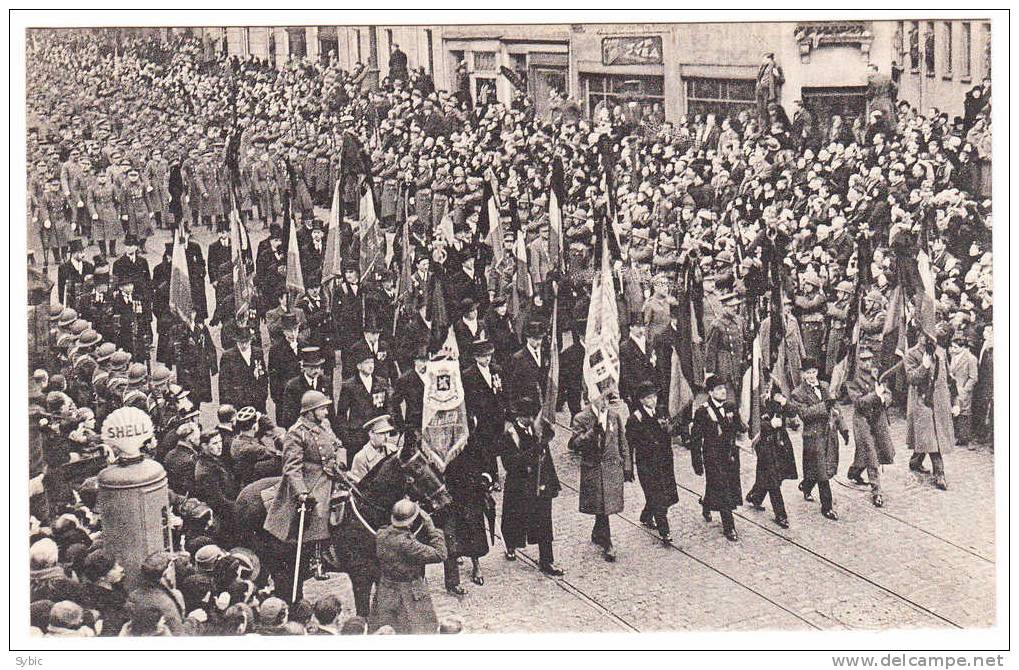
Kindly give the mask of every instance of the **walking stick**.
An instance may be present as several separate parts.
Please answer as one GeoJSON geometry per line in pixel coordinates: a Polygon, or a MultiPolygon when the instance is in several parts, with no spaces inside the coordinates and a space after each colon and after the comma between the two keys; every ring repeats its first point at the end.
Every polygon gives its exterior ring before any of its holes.
{"type": "Polygon", "coordinates": [[[307,509],[305,501],[302,501],[299,511],[300,512],[298,533],[297,542],[297,549],[291,602],[296,602],[297,591],[299,585],[301,556],[302,550],[306,511],[307,509]]]}

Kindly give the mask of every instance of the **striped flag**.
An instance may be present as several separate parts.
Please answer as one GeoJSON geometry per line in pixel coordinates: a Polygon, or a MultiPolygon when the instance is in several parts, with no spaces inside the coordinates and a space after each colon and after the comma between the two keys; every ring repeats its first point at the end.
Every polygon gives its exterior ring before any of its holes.
{"type": "Polygon", "coordinates": [[[464,391],[460,374],[459,352],[454,330],[450,325],[447,331],[446,338],[439,352],[427,363],[422,411],[422,427],[421,444],[425,451],[444,469],[465,448],[469,435],[464,391]]]}
{"type": "Polygon", "coordinates": [[[586,354],[583,365],[583,375],[591,404],[604,403],[604,397],[607,393],[618,390],[620,374],[619,349],[620,332],[617,306],[607,240],[603,236],[601,252],[601,268],[592,281],[592,288],[585,339],[586,354]]]}
{"type": "Polygon", "coordinates": [[[749,434],[752,439],[760,433],[761,379],[761,367],[763,359],[762,333],[760,331],[753,340],[751,362],[742,378],[740,403],[739,407],[741,419],[749,429],[749,434]]]}
{"type": "Polygon", "coordinates": [[[549,258],[554,269],[559,270],[564,268],[563,249],[563,223],[562,204],[565,200],[564,172],[561,159],[556,159],[552,166],[549,200],[549,258]]]}
{"type": "Polygon", "coordinates": [[[494,266],[498,266],[502,260],[504,252],[503,247],[503,237],[504,233],[500,216],[498,199],[494,175],[489,168],[485,175],[486,179],[483,185],[483,196],[484,206],[480,214],[478,227],[479,236],[485,236],[486,241],[492,247],[494,266]]]}
{"type": "Polygon", "coordinates": [[[286,287],[290,294],[290,305],[294,305],[299,298],[304,294],[305,290],[299,247],[297,237],[297,225],[291,225],[288,245],[287,256],[286,287]]]}
{"type": "Polygon", "coordinates": [[[384,256],[386,247],[384,235],[380,227],[375,207],[373,191],[369,182],[367,188],[361,198],[359,208],[359,224],[358,231],[360,242],[359,266],[362,280],[366,278],[384,256]]]}
{"type": "Polygon", "coordinates": [[[231,189],[231,202],[230,223],[232,272],[235,312],[246,311],[252,308],[254,293],[253,279],[249,272],[249,267],[252,263],[252,251],[248,233],[240,217],[233,194],[231,189]]]}
{"type": "MultiPolygon", "coordinates": [[[[550,422],[554,422],[558,400],[558,388],[560,365],[558,339],[558,295],[553,299],[551,339],[548,374],[545,393],[542,403],[540,418],[544,418],[550,422]]],[[[539,438],[541,437],[543,422],[539,421],[536,428],[539,438]]]]}
{"type": "Polygon", "coordinates": [[[341,218],[342,200],[340,194],[340,181],[336,180],[325,243],[321,283],[326,286],[331,280],[342,278],[342,237],[340,228],[341,218]]]}
{"type": "Polygon", "coordinates": [[[194,327],[192,316],[194,312],[186,253],[186,245],[180,234],[180,227],[175,235],[174,244],[171,260],[171,268],[169,294],[169,310],[190,327],[194,327]]]}
{"type": "Polygon", "coordinates": [[[510,313],[514,316],[517,334],[522,333],[525,324],[521,323],[525,314],[525,305],[529,302],[533,292],[527,261],[527,252],[524,233],[522,229],[518,229],[513,251],[516,266],[509,304],[510,313]]]}

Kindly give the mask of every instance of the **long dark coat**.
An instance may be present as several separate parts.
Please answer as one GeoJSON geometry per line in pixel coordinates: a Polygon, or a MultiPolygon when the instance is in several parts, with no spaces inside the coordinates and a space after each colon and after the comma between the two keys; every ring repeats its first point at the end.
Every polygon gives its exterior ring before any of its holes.
{"type": "Polygon", "coordinates": [[[220,362],[219,391],[221,404],[232,404],[236,408],[250,406],[264,413],[268,392],[268,378],[262,349],[252,346],[249,364],[245,362],[235,345],[223,353],[220,362]]]}
{"type": "Polygon", "coordinates": [[[796,415],[788,406],[784,407],[775,401],[767,401],[762,408],[760,437],[754,445],[757,457],[756,470],[756,483],[767,490],[778,488],[785,479],[797,479],[798,473],[793,446],[787,428],[788,421],[796,415]],[[779,427],[773,428],[770,423],[773,417],[777,417],[783,422],[779,427]]]}
{"type": "Polygon", "coordinates": [[[506,472],[504,488],[501,530],[506,548],[521,548],[528,544],[535,544],[553,541],[552,500],[560,493],[560,484],[548,445],[552,433],[548,430],[541,440],[514,424],[506,429],[500,439],[500,453],[506,472]]]}
{"type": "Polygon", "coordinates": [[[835,475],[838,467],[839,455],[838,433],[845,430],[843,419],[834,406],[829,408],[828,402],[831,398],[828,383],[819,381],[820,396],[804,381],[793,391],[791,399],[792,410],[802,419],[803,467],[803,479],[813,481],[827,481],[835,475]]]}
{"type": "Polygon", "coordinates": [[[905,374],[909,384],[907,403],[907,445],[915,453],[948,453],[955,447],[955,435],[951,412],[951,402],[948,384],[949,375],[946,351],[939,346],[934,355],[934,363],[929,369],[922,366],[923,344],[919,344],[909,350],[904,360],[905,374]]]}
{"type": "Polygon", "coordinates": [[[653,509],[665,509],[679,502],[675,475],[673,454],[670,435],[662,423],[662,418],[658,416],[650,416],[642,406],[633,411],[626,423],[626,438],[631,450],[633,451],[638,479],[645,496],[646,506],[653,509]]]}
{"type": "Polygon", "coordinates": [[[691,433],[691,452],[693,468],[696,474],[705,476],[705,492],[702,498],[703,507],[711,511],[734,510],[743,503],[740,475],[740,453],[735,441],[738,435],[747,431],[738,413],[729,404],[719,409],[709,400],[694,412],[691,433]]]}
{"type": "Polygon", "coordinates": [[[629,411],[624,402],[617,401],[611,403],[608,408],[607,425],[603,428],[590,404],[573,418],[573,429],[578,440],[577,445],[581,454],[579,509],[581,513],[597,515],[615,514],[624,511],[624,481],[627,475],[633,475],[633,461],[626,435],[626,428],[629,411]]]}
{"type": "Polygon", "coordinates": [[[209,329],[200,323],[194,331],[178,319],[173,338],[172,349],[172,364],[176,365],[177,382],[183,387],[191,391],[190,398],[196,406],[203,402],[212,402],[212,376],[218,374],[217,354],[209,329]]]}
{"type": "Polygon", "coordinates": [[[855,446],[854,466],[862,469],[870,466],[885,465],[894,463],[895,448],[891,437],[890,424],[886,409],[878,395],[873,391],[854,399],[853,431],[855,446]]]}
{"type": "Polygon", "coordinates": [[[630,403],[635,401],[634,394],[639,386],[644,382],[659,383],[659,375],[656,367],[657,361],[657,354],[654,350],[650,338],[646,338],[646,345],[643,353],[632,338],[627,338],[620,346],[619,351],[620,373],[620,393],[623,399],[630,403]]]}
{"type": "Polygon", "coordinates": [[[470,444],[445,468],[444,478],[452,500],[452,524],[450,530],[454,540],[452,549],[455,555],[476,558],[486,555],[489,551],[485,515],[487,488],[482,477],[483,470],[480,451],[478,445],[470,444]]]}

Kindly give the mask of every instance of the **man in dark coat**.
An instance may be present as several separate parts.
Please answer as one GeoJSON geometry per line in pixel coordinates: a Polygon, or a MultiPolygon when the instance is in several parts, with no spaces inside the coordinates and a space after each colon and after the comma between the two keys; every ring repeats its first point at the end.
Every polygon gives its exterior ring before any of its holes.
{"type": "Polygon", "coordinates": [[[509,365],[510,359],[520,346],[520,340],[514,331],[512,318],[509,314],[506,298],[498,295],[492,302],[484,320],[486,337],[495,346],[494,361],[501,367],[505,368],[509,365]]]}
{"type": "Polygon", "coordinates": [[[239,328],[234,335],[235,345],[224,352],[220,361],[220,373],[219,377],[220,403],[233,405],[237,407],[251,406],[264,413],[268,394],[268,378],[262,350],[252,346],[252,334],[247,328],[239,328]]]}
{"type": "Polygon", "coordinates": [[[476,451],[484,472],[490,476],[494,487],[499,481],[499,472],[495,448],[504,429],[508,401],[505,392],[502,367],[492,361],[496,347],[490,342],[483,339],[472,343],[474,362],[463,373],[463,383],[471,442],[476,446],[476,451]]]}
{"type": "Polygon", "coordinates": [[[839,452],[838,439],[833,427],[842,434],[843,440],[848,441],[848,433],[827,383],[818,381],[818,364],[815,359],[805,358],[802,365],[802,382],[792,393],[791,401],[792,409],[803,422],[803,479],[798,487],[807,501],[813,500],[812,491],[816,484],[820,494],[822,514],[828,519],[838,520],[838,515],[834,509],[831,489],[829,481],[837,471],[839,452]]]}
{"type": "Polygon", "coordinates": [[[745,500],[755,509],[762,510],[764,497],[769,496],[775,516],[775,523],[784,529],[789,527],[788,519],[781,491],[781,483],[787,479],[796,479],[798,475],[793,447],[788,432],[787,425],[796,421],[794,413],[779,389],[774,388],[770,398],[766,399],[763,405],[761,415],[761,432],[755,446],[757,457],[755,481],[745,500]]]}
{"type": "Polygon", "coordinates": [[[742,504],[739,448],[736,443],[737,437],[746,433],[746,428],[736,410],[727,403],[727,392],[725,380],[717,375],[709,375],[705,382],[708,398],[707,402],[694,412],[690,443],[693,469],[698,476],[705,475],[705,492],[701,500],[702,513],[706,521],[711,521],[711,511],[720,511],[725,537],[731,541],[739,540],[732,511],[742,504]]]}
{"type": "Polygon", "coordinates": [[[233,285],[233,263],[230,242],[230,232],[228,226],[222,225],[219,231],[218,239],[210,244],[207,257],[208,277],[214,288],[216,305],[210,326],[229,321],[234,312],[233,285]]]}
{"type": "MultiPolygon", "coordinates": [[[[423,411],[423,400],[426,383],[426,374],[429,355],[426,346],[420,346],[414,354],[411,367],[394,382],[393,389],[392,404],[395,410],[396,423],[403,432],[422,431],[423,411]]],[[[467,387],[467,381],[465,375],[464,384],[468,413],[470,413],[470,392],[467,387]]]]}
{"type": "Polygon", "coordinates": [[[401,370],[406,370],[410,368],[413,362],[415,354],[423,348],[427,351],[431,340],[431,321],[427,319],[427,304],[422,302],[414,312],[401,319],[396,340],[399,345],[398,356],[397,360],[401,370]]]}
{"type": "Polygon", "coordinates": [[[337,337],[334,331],[333,316],[322,294],[321,287],[318,283],[311,285],[306,285],[305,295],[298,300],[297,309],[304,314],[308,333],[308,344],[319,347],[325,360],[324,367],[327,387],[331,387],[335,362],[335,351],[337,337]]]}
{"type": "Polygon", "coordinates": [[[651,382],[644,382],[636,393],[638,404],[627,421],[626,432],[627,441],[634,454],[637,475],[645,498],[645,506],[640,516],[641,523],[650,529],[656,529],[664,543],[671,543],[670,527],[667,516],[669,507],[678,502],[671,438],[666,417],[657,412],[658,390],[651,382]]]}
{"type": "MultiPolygon", "coordinates": [[[[877,507],[882,507],[884,503],[881,485],[880,466],[893,463],[895,451],[887,409],[892,404],[892,395],[890,389],[880,382],[871,382],[860,376],[850,384],[849,393],[854,405],[854,411],[852,420],[855,448],[854,461],[847,474],[849,479],[859,484],[863,482],[861,475],[866,470],[871,491],[871,502],[877,507]]],[[[859,366],[873,366],[873,353],[864,349],[860,354],[859,366]]]]}
{"type": "Polygon", "coordinates": [[[338,288],[334,292],[332,309],[333,313],[334,332],[339,346],[344,347],[357,340],[363,331],[364,317],[364,299],[363,288],[360,284],[360,271],[357,259],[343,259],[342,266],[344,277],[338,288]]]}
{"type": "Polygon", "coordinates": [[[289,381],[301,373],[301,349],[298,339],[299,325],[296,313],[287,313],[282,316],[281,320],[283,331],[282,336],[274,340],[270,348],[268,356],[269,386],[270,395],[276,406],[277,423],[280,417],[280,406],[284,399],[284,391],[289,381]]]}
{"type": "Polygon", "coordinates": [[[560,484],[549,448],[549,443],[553,436],[553,428],[547,421],[541,437],[537,437],[535,425],[540,411],[539,401],[529,398],[520,398],[512,406],[513,424],[507,427],[500,440],[500,453],[506,472],[501,529],[508,560],[516,560],[516,550],[530,544],[537,544],[539,549],[539,568],[544,574],[561,577],[565,572],[554,563],[553,544],[552,500],[560,493],[560,484]]]}
{"type": "Polygon", "coordinates": [[[461,368],[466,368],[474,359],[471,349],[475,340],[486,338],[483,321],[479,317],[479,310],[477,301],[470,297],[466,297],[461,304],[461,318],[454,322],[453,328],[460,354],[461,368]]]}
{"type": "Polygon", "coordinates": [[[130,274],[118,279],[119,289],[113,296],[111,305],[116,328],[114,341],[118,347],[131,354],[135,361],[147,361],[153,338],[151,304],[144,296],[136,292],[135,280],[130,274]]]}
{"type": "MultiPolygon", "coordinates": [[[[310,390],[319,391],[327,396],[331,396],[331,390],[326,388],[323,370],[324,359],[319,348],[312,346],[307,346],[301,348],[299,371],[286,382],[281,398],[276,407],[277,425],[288,430],[297,420],[300,415],[300,403],[304,393],[310,390]]],[[[336,428],[331,412],[330,414],[331,425],[336,428]]]]}
{"type": "Polygon", "coordinates": [[[586,354],[584,339],[586,328],[586,321],[580,321],[574,336],[574,341],[560,355],[560,368],[559,383],[560,405],[566,404],[572,416],[576,415],[582,408],[585,386],[578,381],[583,379],[583,365],[586,354]]]}
{"type": "Polygon", "coordinates": [[[391,410],[391,390],[386,380],[374,374],[375,366],[375,357],[365,345],[356,345],[348,353],[357,363],[357,372],[352,376],[344,380],[337,404],[336,413],[337,422],[343,431],[343,441],[347,448],[348,464],[368,441],[368,433],[363,427],[367,421],[381,414],[394,414],[391,410]]]}
{"type": "Polygon", "coordinates": [[[131,278],[140,298],[147,301],[151,300],[151,274],[147,259],[138,253],[138,240],[131,236],[127,236],[124,241],[124,254],[113,263],[112,270],[114,281],[118,281],[123,278],[131,278]]]}
{"type": "Polygon", "coordinates": [[[233,474],[224,462],[224,442],[219,432],[214,430],[201,433],[200,439],[200,450],[195,463],[194,488],[192,495],[207,504],[213,512],[215,518],[220,521],[220,527],[230,540],[235,540],[233,536],[235,529],[234,502],[239,492],[239,487],[233,474]]]}
{"type": "Polygon", "coordinates": [[[657,368],[657,354],[646,336],[647,329],[643,322],[638,321],[631,324],[629,336],[620,346],[619,352],[620,370],[620,394],[623,400],[632,405],[636,403],[635,393],[638,387],[644,382],[659,383],[659,374],[657,368]]]}
{"type": "Polygon", "coordinates": [[[259,243],[256,260],[256,270],[254,278],[254,284],[259,294],[259,315],[261,316],[279,304],[279,296],[286,292],[286,254],[283,249],[283,233],[281,227],[277,224],[271,224],[269,238],[259,243]]]}
{"type": "Polygon", "coordinates": [[[195,489],[195,468],[198,457],[198,448],[200,440],[200,428],[196,422],[186,422],[176,427],[176,445],[166,455],[163,461],[167,473],[168,487],[175,493],[182,496],[189,496],[195,489]]]}
{"type": "Polygon", "coordinates": [[[389,63],[389,73],[390,79],[403,81],[404,83],[408,83],[408,59],[406,53],[401,50],[397,44],[393,44],[393,49],[390,54],[389,63]]]}
{"type": "Polygon", "coordinates": [[[191,401],[197,406],[204,402],[212,402],[212,384],[211,377],[218,374],[217,352],[208,328],[201,322],[196,320],[193,329],[178,319],[176,327],[173,331],[172,356],[171,364],[175,365],[178,383],[190,391],[191,401]]]}
{"type": "Polygon", "coordinates": [[[81,239],[72,239],[70,243],[70,258],[59,265],[57,278],[58,298],[61,303],[80,312],[79,303],[79,297],[83,291],[85,276],[93,274],[94,265],[85,259],[83,246],[81,239]]]}
{"type": "Polygon", "coordinates": [[[528,397],[539,399],[543,397],[548,374],[548,358],[547,353],[543,345],[545,329],[542,323],[537,321],[531,321],[525,327],[525,346],[515,353],[511,358],[508,372],[511,381],[510,386],[515,398],[528,397]]]}
{"type": "Polygon", "coordinates": [[[157,347],[156,352],[156,360],[168,364],[172,364],[173,333],[178,320],[169,307],[169,295],[172,266],[172,255],[174,243],[169,241],[165,246],[163,257],[160,262],[153,270],[152,278],[153,282],[153,311],[156,321],[157,347]]]}

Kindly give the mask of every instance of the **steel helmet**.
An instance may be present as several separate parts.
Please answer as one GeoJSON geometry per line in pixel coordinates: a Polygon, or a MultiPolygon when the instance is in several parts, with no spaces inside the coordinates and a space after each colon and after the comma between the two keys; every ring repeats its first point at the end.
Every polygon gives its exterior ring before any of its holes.
{"type": "Polygon", "coordinates": [[[301,401],[301,415],[319,408],[331,405],[331,401],[321,392],[314,390],[308,390],[303,395],[301,401]]]}
{"type": "Polygon", "coordinates": [[[154,438],[154,429],[152,420],[146,412],[138,408],[129,406],[117,409],[110,413],[104,421],[102,426],[101,433],[104,443],[113,448],[118,458],[134,458],[139,456],[145,443],[154,438]]]}
{"type": "Polygon", "coordinates": [[[391,524],[397,528],[410,528],[419,515],[419,509],[416,503],[408,499],[403,499],[396,502],[392,508],[391,517],[391,524]]]}

